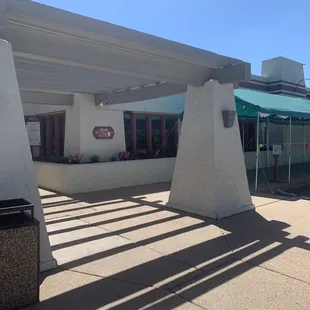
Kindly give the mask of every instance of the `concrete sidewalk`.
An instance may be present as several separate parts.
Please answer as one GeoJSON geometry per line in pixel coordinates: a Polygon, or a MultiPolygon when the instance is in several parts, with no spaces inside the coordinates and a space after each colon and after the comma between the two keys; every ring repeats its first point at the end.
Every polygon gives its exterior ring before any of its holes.
{"type": "Polygon", "coordinates": [[[157,184],[124,189],[76,195],[69,197],[42,190],[41,195],[51,244],[53,253],[59,264],[59,268],[51,272],[42,275],[41,294],[41,303],[29,309],[81,309],[85,310],[102,309],[286,309],[310,309],[310,202],[301,200],[284,200],[268,197],[252,197],[258,210],[245,213],[216,222],[212,220],[165,208],[169,193],[169,184],[157,184]]]}

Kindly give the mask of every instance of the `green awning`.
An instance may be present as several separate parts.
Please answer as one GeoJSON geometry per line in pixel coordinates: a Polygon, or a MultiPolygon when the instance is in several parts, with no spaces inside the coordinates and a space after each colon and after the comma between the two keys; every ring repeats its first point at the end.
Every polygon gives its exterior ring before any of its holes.
{"type": "MultiPolygon", "coordinates": [[[[272,119],[281,121],[281,116],[296,118],[294,119],[301,118],[310,120],[310,100],[299,98],[287,96],[270,94],[246,89],[236,89],[234,91],[236,107],[238,118],[249,119],[256,119],[258,112],[266,114],[269,114],[272,119]]],[[[183,113],[179,115],[180,119],[183,119],[183,113]]]]}
{"type": "Polygon", "coordinates": [[[246,89],[236,89],[234,92],[235,96],[235,100],[238,112],[238,105],[245,109],[249,111],[265,113],[276,116],[283,116],[299,118],[310,118],[310,101],[305,99],[294,97],[279,95],[270,94],[246,89]]]}

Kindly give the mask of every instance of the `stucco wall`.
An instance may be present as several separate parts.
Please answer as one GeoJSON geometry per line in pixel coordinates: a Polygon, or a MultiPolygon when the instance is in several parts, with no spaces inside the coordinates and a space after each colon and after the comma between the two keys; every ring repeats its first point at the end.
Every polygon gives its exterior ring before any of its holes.
{"type": "Polygon", "coordinates": [[[35,163],[37,182],[41,187],[67,194],[87,192],[124,187],[164,182],[169,182],[172,178],[175,162],[175,158],[162,158],[160,159],[112,162],[92,164],[70,165],[66,165],[46,163],[35,163]]]}
{"type": "Polygon", "coordinates": [[[100,156],[100,159],[107,160],[114,156],[120,152],[125,150],[125,139],[123,113],[121,110],[104,110],[94,104],[94,95],[78,94],[74,94],[74,105],[68,108],[66,112],[65,154],[66,155],[72,153],[81,153],[86,160],[90,156],[95,154],[100,156]],[[113,139],[95,139],[93,135],[93,130],[95,126],[111,126],[113,129],[115,134],[113,139]]]}
{"type": "Polygon", "coordinates": [[[39,186],[43,188],[52,190],[63,193],[66,193],[69,185],[69,165],[67,165],[48,163],[34,162],[35,169],[37,182],[39,186]]]}

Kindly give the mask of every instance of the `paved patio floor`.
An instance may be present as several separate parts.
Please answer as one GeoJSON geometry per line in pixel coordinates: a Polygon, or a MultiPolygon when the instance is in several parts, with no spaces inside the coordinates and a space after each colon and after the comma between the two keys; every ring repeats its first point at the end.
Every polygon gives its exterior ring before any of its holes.
{"type": "Polygon", "coordinates": [[[207,219],[164,207],[169,194],[169,184],[154,185],[76,195],[70,197],[43,190],[41,194],[49,236],[54,256],[58,260],[59,269],[42,274],[41,293],[41,303],[29,309],[81,309],[85,310],[102,309],[253,309],[310,309],[310,202],[302,200],[261,196],[252,197],[258,209],[219,221],[207,219]]]}

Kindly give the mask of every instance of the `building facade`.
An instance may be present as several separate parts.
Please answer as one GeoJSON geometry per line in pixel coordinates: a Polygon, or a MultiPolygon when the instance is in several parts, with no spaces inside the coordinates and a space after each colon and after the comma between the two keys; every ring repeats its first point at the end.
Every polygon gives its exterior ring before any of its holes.
{"type": "MultiPolygon", "coordinates": [[[[73,94],[74,105],[70,106],[49,105],[41,105],[37,103],[22,103],[26,120],[35,119],[40,122],[41,145],[32,147],[33,159],[38,160],[61,160],[58,158],[78,153],[82,155],[86,163],[93,154],[99,156],[101,161],[118,160],[118,154],[125,151],[131,153],[132,158],[142,158],[175,157],[180,129],[179,116],[183,111],[186,98],[186,94],[182,94],[138,102],[111,105],[107,102],[101,105],[94,105],[95,96],[83,94],[73,94]],[[113,139],[102,140],[94,139],[93,130],[97,126],[112,127],[114,132],[113,139]],[[80,133],[86,137],[82,140],[80,133]]],[[[277,57],[262,62],[261,76],[252,75],[252,79],[247,82],[240,82],[237,87],[274,94],[304,98],[310,98],[310,89],[305,86],[303,64],[283,57],[277,57]]],[[[273,162],[266,162],[265,154],[267,142],[270,147],[274,144],[281,144],[284,152],[281,164],[287,163],[287,139],[288,131],[287,126],[281,126],[270,123],[267,141],[267,125],[263,122],[260,126],[259,142],[263,162],[269,167],[273,162]]],[[[256,123],[247,121],[239,117],[240,134],[247,169],[254,169],[255,165],[256,137],[256,123]]],[[[299,146],[294,148],[293,162],[301,162],[310,160],[307,147],[299,147],[305,140],[310,142],[310,132],[308,127],[293,127],[292,131],[293,143],[299,146]]]]}

